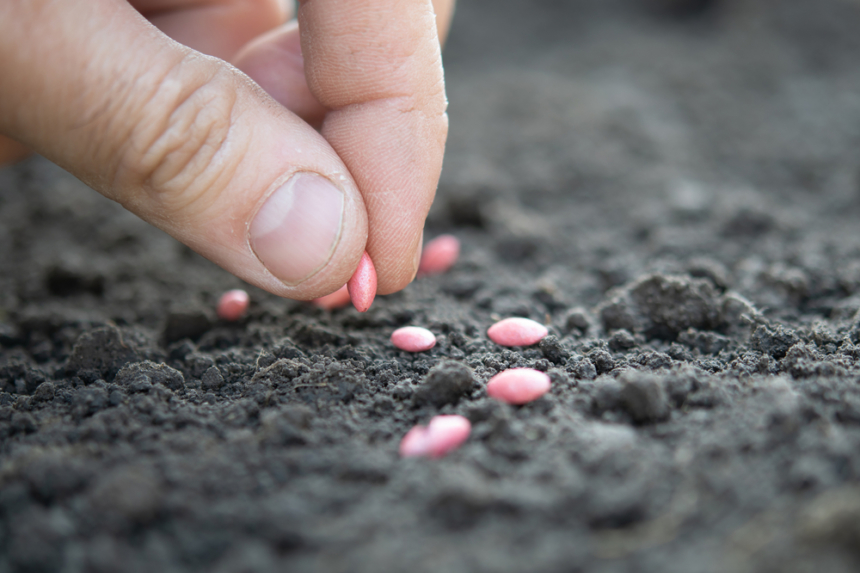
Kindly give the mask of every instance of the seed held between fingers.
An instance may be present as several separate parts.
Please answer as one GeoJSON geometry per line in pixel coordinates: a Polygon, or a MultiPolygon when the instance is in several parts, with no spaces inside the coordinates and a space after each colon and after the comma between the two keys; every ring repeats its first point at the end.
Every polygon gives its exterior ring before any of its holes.
{"type": "Polygon", "coordinates": [[[347,285],[343,285],[341,288],[331,294],[320,297],[311,301],[313,305],[326,310],[332,310],[344,307],[349,304],[351,300],[347,285]]]}
{"type": "Polygon", "coordinates": [[[432,332],[422,327],[409,326],[394,330],[391,336],[391,342],[399,349],[409,352],[422,352],[430,349],[434,347],[436,343],[436,339],[432,332]]]}
{"type": "Polygon", "coordinates": [[[526,318],[516,317],[505,319],[494,324],[488,329],[487,334],[492,341],[502,346],[529,346],[537,343],[548,334],[548,329],[539,323],[526,318]]]}
{"type": "Polygon", "coordinates": [[[441,415],[433,417],[427,427],[418,425],[412,428],[403,438],[399,447],[399,452],[402,457],[423,457],[440,458],[458,447],[468,439],[471,429],[471,424],[467,418],[457,415],[441,415]]]}
{"type": "Polygon", "coordinates": [[[372,304],[377,290],[377,277],[374,265],[369,255],[365,251],[362,256],[355,272],[349,280],[347,284],[349,295],[355,308],[360,312],[364,312],[368,310],[372,304]]]}
{"type": "Polygon", "coordinates": [[[445,234],[447,235],[441,235],[430,241],[423,249],[419,265],[418,274],[423,275],[440,274],[450,269],[456,262],[459,256],[460,248],[460,241],[453,235],[445,234]]]}
{"type": "Polygon", "coordinates": [[[216,309],[216,313],[219,318],[226,321],[237,321],[241,319],[247,311],[250,300],[247,292],[240,289],[226,291],[219,299],[216,309]]]}
{"type": "Polygon", "coordinates": [[[544,395],[550,390],[551,384],[549,376],[537,370],[529,368],[513,368],[497,374],[490,379],[487,386],[487,394],[491,397],[510,404],[519,405],[530,402],[544,395]]]}

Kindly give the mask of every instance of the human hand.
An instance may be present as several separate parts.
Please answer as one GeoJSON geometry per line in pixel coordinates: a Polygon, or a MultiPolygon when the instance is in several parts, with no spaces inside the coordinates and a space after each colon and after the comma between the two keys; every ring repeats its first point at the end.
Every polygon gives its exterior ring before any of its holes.
{"type": "MultiPolygon", "coordinates": [[[[310,299],[333,291],[348,281],[365,249],[376,264],[379,294],[391,293],[407,285],[417,270],[423,224],[438,182],[447,130],[446,104],[438,38],[445,35],[454,0],[353,0],[301,0],[296,23],[277,27],[289,17],[278,0],[82,0],[74,3],[48,0],[5,0],[0,7],[0,132],[51,159],[97,190],[251,284],[288,298],[310,299]],[[219,58],[232,59],[255,83],[219,58]]],[[[21,151],[0,141],[0,161],[21,151]]]]}

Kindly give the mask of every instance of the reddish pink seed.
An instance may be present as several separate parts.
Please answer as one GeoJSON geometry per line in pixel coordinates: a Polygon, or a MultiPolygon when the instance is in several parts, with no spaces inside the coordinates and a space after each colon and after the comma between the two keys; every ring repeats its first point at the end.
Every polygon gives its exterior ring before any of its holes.
{"type": "Polygon", "coordinates": [[[459,446],[468,439],[471,429],[470,421],[461,415],[441,415],[433,417],[428,426],[415,426],[405,435],[400,444],[399,450],[401,457],[428,457],[437,458],[442,457],[459,446]]]}
{"type": "Polygon", "coordinates": [[[505,319],[494,324],[488,329],[487,334],[492,341],[503,346],[529,346],[537,343],[548,334],[547,328],[539,323],[525,318],[516,317],[505,319]]]}
{"type": "Polygon", "coordinates": [[[418,273],[421,275],[426,275],[443,273],[452,267],[456,262],[459,256],[460,248],[460,242],[454,235],[442,235],[427,243],[423,249],[419,265],[418,273]]]}
{"type": "Polygon", "coordinates": [[[507,403],[516,405],[523,404],[535,400],[549,391],[551,386],[550,378],[545,373],[529,368],[513,368],[497,374],[490,379],[487,386],[487,392],[489,396],[507,403]]]}
{"type": "Polygon", "coordinates": [[[430,349],[434,347],[436,343],[436,339],[432,332],[422,327],[409,326],[394,330],[391,336],[391,342],[399,349],[409,352],[422,352],[430,349]]]}
{"type": "Polygon", "coordinates": [[[313,305],[326,310],[332,310],[343,307],[349,304],[350,300],[350,295],[346,284],[341,287],[341,288],[331,294],[320,297],[311,301],[313,305]]]}
{"type": "Polygon", "coordinates": [[[225,292],[219,299],[216,310],[217,315],[220,319],[228,321],[237,321],[243,317],[248,308],[250,300],[246,291],[237,289],[225,292]]]}
{"type": "Polygon", "coordinates": [[[347,284],[349,294],[353,304],[359,312],[364,312],[369,309],[375,297],[377,286],[377,277],[373,263],[368,254],[364,252],[355,272],[347,284]]]}

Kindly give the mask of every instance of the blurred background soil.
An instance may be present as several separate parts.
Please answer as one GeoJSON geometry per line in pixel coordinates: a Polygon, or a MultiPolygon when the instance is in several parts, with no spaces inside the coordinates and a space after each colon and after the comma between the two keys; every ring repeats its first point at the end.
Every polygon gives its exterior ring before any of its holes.
{"type": "Polygon", "coordinates": [[[449,273],[418,280],[401,293],[378,298],[370,312],[326,311],[251,289],[252,311],[240,324],[220,323],[213,314],[218,295],[242,283],[37,157],[0,173],[0,573],[50,571],[610,572],[854,572],[860,567],[860,256],[860,2],[853,0],[461,0],[445,55],[451,126],[445,169],[425,237],[453,232],[463,243],[461,260],[449,273]],[[466,415],[473,423],[473,435],[460,449],[441,460],[399,459],[396,446],[407,429],[440,413],[466,415]],[[484,383],[496,372],[521,365],[548,371],[554,383],[549,395],[527,406],[511,407],[487,399],[484,383]],[[547,324],[552,334],[537,347],[504,349],[487,340],[486,327],[506,316],[526,316],[547,324]],[[394,328],[409,324],[429,327],[439,338],[433,351],[409,356],[387,341],[394,328]],[[464,365],[472,382],[456,390],[428,382],[461,375],[464,365]]]}

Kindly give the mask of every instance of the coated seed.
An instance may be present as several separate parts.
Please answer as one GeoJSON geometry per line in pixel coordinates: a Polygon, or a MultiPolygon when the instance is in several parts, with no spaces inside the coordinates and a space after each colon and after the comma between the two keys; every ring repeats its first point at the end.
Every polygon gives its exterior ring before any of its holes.
{"type": "Polygon", "coordinates": [[[409,352],[422,352],[430,349],[434,347],[436,343],[436,339],[432,332],[422,327],[409,326],[394,330],[391,336],[391,341],[396,348],[409,352]]]}
{"type": "Polygon", "coordinates": [[[241,319],[247,310],[250,301],[249,296],[244,290],[237,289],[225,292],[219,299],[216,310],[217,316],[221,319],[227,321],[237,321],[241,319]]]}
{"type": "Polygon", "coordinates": [[[369,309],[374,299],[377,288],[377,277],[374,265],[367,252],[364,252],[355,272],[347,284],[349,295],[355,308],[360,312],[364,312],[369,309]]]}
{"type": "Polygon", "coordinates": [[[421,275],[427,275],[443,273],[451,268],[456,262],[459,256],[460,248],[460,241],[452,235],[445,234],[438,237],[432,240],[425,245],[421,256],[418,273],[421,275]]]}
{"type": "Polygon", "coordinates": [[[471,424],[465,417],[457,415],[441,415],[433,417],[427,427],[418,425],[412,428],[403,438],[399,447],[399,452],[402,457],[423,457],[440,458],[461,445],[468,438],[471,431],[471,424]]]}
{"type": "Polygon", "coordinates": [[[529,346],[537,343],[548,334],[548,329],[539,323],[526,318],[515,317],[505,319],[494,324],[488,329],[487,334],[492,341],[502,346],[529,346]]]}
{"type": "Polygon", "coordinates": [[[491,397],[510,404],[519,405],[535,400],[550,391],[551,383],[549,376],[542,372],[529,368],[513,368],[497,374],[490,379],[487,386],[487,394],[491,397]]]}

